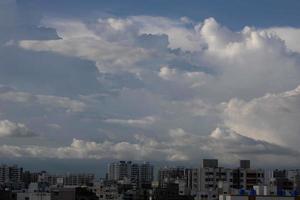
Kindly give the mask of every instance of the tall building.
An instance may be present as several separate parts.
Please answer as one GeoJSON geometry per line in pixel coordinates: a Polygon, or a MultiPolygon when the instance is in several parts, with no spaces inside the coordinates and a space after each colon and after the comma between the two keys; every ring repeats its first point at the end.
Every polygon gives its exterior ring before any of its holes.
{"type": "Polygon", "coordinates": [[[131,172],[132,162],[130,161],[121,161],[117,162],[114,162],[109,164],[108,174],[108,178],[109,180],[122,181],[130,181],[131,177],[131,172]]]}
{"type": "Polygon", "coordinates": [[[250,160],[240,160],[240,168],[245,169],[249,169],[250,167],[250,160]]]}
{"type": "Polygon", "coordinates": [[[109,164],[108,173],[108,180],[121,181],[124,183],[129,183],[137,187],[146,186],[146,185],[150,186],[153,180],[154,167],[150,163],[146,162],[142,164],[137,164],[130,161],[120,161],[118,162],[114,162],[109,164]]]}
{"type": "Polygon", "coordinates": [[[63,183],[64,185],[75,186],[87,186],[92,185],[94,181],[95,175],[90,173],[80,173],[76,174],[72,173],[73,174],[67,174],[63,179],[63,183]]]}
{"type": "Polygon", "coordinates": [[[253,186],[262,184],[265,182],[264,171],[265,170],[260,169],[256,169],[250,168],[250,161],[248,160],[241,160],[240,163],[240,167],[236,169],[233,169],[232,174],[232,187],[236,189],[253,189],[253,186]]]}
{"type": "Polygon", "coordinates": [[[204,168],[217,168],[218,166],[218,160],[216,159],[203,159],[202,166],[204,168]]]}
{"type": "Polygon", "coordinates": [[[139,186],[140,182],[140,168],[138,164],[131,164],[130,169],[130,173],[128,178],[130,178],[130,183],[136,186],[136,187],[139,186]]]}
{"type": "Polygon", "coordinates": [[[6,187],[10,187],[14,189],[17,189],[21,187],[22,185],[22,180],[23,168],[20,168],[16,165],[9,166],[7,165],[1,165],[0,168],[0,183],[6,187]]]}
{"type": "Polygon", "coordinates": [[[175,183],[179,181],[180,180],[185,180],[185,168],[183,167],[176,167],[172,168],[164,167],[166,168],[161,168],[158,172],[158,178],[159,186],[160,188],[164,188],[168,186],[167,185],[171,183],[175,183]]]}
{"type": "Polygon", "coordinates": [[[219,167],[218,164],[218,160],[214,159],[204,159],[203,162],[202,167],[200,167],[199,172],[199,184],[200,188],[199,188],[201,192],[214,191],[216,191],[218,187],[219,182],[230,182],[230,180],[231,170],[223,167],[219,167]]]}
{"type": "Polygon", "coordinates": [[[190,169],[185,169],[185,174],[186,188],[188,191],[188,193],[193,195],[197,194],[199,187],[199,169],[197,168],[192,168],[190,169]]]}
{"type": "Polygon", "coordinates": [[[10,181],[9,166],[5,165],[1,165],[0,168],[0,183],[6,183],[10,181]]]}
{"type": "Polygon", "coordinates": [[[139,168],[140,176],[139,174],[140,186],[145,187],[150,187],[152,182],[154,178],[154,166],[149,163],[150,162],[146,162],[142,164],[141,164],[139,168]]]}

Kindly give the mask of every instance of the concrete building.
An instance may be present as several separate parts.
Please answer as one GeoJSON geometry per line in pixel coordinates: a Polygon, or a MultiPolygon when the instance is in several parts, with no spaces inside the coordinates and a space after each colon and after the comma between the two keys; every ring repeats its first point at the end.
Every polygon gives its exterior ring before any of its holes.
{"type": "Polygon", "coordinates": [[[204,159],[203,162],[202,167],[200,167],[199,172],[199,190],[202,192],[212,191],[216,191],[218,187],[219,182],[232,182],[231,176],[232,174],[232,170],[221,167],[218,166],[218,160],[214,159],[204,159]]]}
{"type": "Polygon", "coordinates": [[[250,169],[250,160],[240,160],[240,168],[243,169],[250,169]]]}
{"type": "Polygon", "coordinates": [[[216,159],[203,159],[202,166],[202,168],[217,168],[218,166],[218,160],[216,159]]]}
{"type": "Polygon", "coordinates": [[[129,182],[130,182],[131,176],[131,172],[132,162],[130,161],[121,161],[117,162],[114,162],[109,164],[108,171],[108,180],[122,181],[129,182]]]}
{"type": "Polygon", "coordinates": [[[93,192],[96,194],[99,199],[100,200],[117,200],[121,198],[121,193],[120,195],[118,189],[118,185],[116,182],[110,181],[103,181],[95,183],[93,187],[92,188],[93,192]]]}
{"type": "Polygon", "coordinates": [[[236,169],[235,168],[232,172],[232,188],[239,189],[244,189],[248,190],[253,189],[253,186],[262,184],[265,182],[264,175],[264,170],[260,169],[240,168],[236,169]]]}
{"type": "Polygon", "coordinates": [[[196,195],[199,189],[199,169],[197,168],[193,168],[191,169],[185,169],[185,173],[186,185],[188,189],[189,190],[191,195],[196,195]]]}
{"type": "Polygon", "coordinates": [[[185,180],[185,168],[183,167],[177,167],[173,168],[166,167],[159,169],[158,173],[158,177],[159,187],[161,188],[165,188],[170,183],[175,183],[179,181],[180,180],[185,180]]]}
{"type": "Polygon", "coordinates": [[[91,200],[99,200],[99,199],[94,192],[91,191],[85,187],[65,187],[61,188],[52,188],[51,191],[51,200],[91,200]]]}
{"type": "Polygon", "coordinates": [[[274,185],[276,185],[277,189],[278,192],[283,191],[293,191],[294,189],[294,185],[293,181],[289,179],[288,175],[288,171],[286,170],[274,170],[273,173],[274,185]]]}
{"type": "Polygon", "coordinates": [[[109,164],[108,171],[108,180],[121,182],[124,184],[131,184],[138,188],[141,187],[150,187],[154,177],[153,172],[154,174],[154,166],[147,162],[140,164],[133,163],[130,161],[120,161],[118,162],[114,162],[109,164]]]}
{"type": "Polygon", "coordinates": [[[23,169],[19,167],[16,165],[10,165],[12,166],[6,165],[1,165],[0,168],[0,185],[3,185],[1,186],[6,187],[12,189],[20,189],[22,188],[24,184],[23,185],[22,179],[23,169]]]}
{"type": "Polygon", "coordinates": [[[243,189],[248,190],[253,189],[254,184],[255,185],[258,185],[265,184],[265,170],[261,169],[258,169],[250,168],[250,160],[241,160],[240,163],[240,167],[232,170],[232,188],[237,189],[243,189]]]}
{"type": "Polygon", "coordinates": [[[148,162],[144,162],[143,164],[140,164],[139,169],[139,181],[140,187],[145,188],[151,188],[152,181],[154,180],[154,166],[152,165],[148,162]]]}
{"type": "Polygon", "coordinates": [[[93,184],[95,177],[95,175],[90,173],[72,173],[65,175],[63,178],[63,185],[72,186],[88,186],[93,184]]]}
{"type": "Polygon", "coordinates": [[[48,185],[43,184],[39,183],[32,183],[28,186],[30,187],[26,190],[22,190],[19,192],[17,192],[17,200],[51,200],[51,196],[48,185]]]}

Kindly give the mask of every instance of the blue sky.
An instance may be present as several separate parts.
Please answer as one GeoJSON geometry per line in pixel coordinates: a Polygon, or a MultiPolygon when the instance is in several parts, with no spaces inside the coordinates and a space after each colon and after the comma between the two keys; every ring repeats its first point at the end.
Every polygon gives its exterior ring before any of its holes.
{"type": "Polygon", "coordinates": [[[299,6],[299,1],[224,1],[182,1],[178,0],[128,1],[74,1],[2,0],[0,7],[0,155],[5,162],[22,162],[25,166],[45,166],[45,160],[50,159],[49,170],[62,171],[54,166],[65,166],[69,159],[73,163],[89,160],[83,169],[95,170],[97,162],[104,164],[109,160],[130,159],[139,161],[148,160],[158,163],[185,163],[197,166],[201,159],[209,157],[219,158],[224,165],[231,165],[239,159],[252,159],[259,165],[286,167],[294,167],[300,164],[294,157],[300,154],[297,148],[299,141],[300,89],[299,6]],[[284,161],[278,165],[278,158],[284,161]],[[30,159],[30,163],[23,160],[30,159]]]}
{"type": "Polygon", "coordinates": [[[163,16],[174,18],[179,18],[183,16],[186,16],[199,21],[212,16],[216,18],[220,23],[225,24],[231,28],[239,29],[246,25],[251,26],[265,27],[268,26],[286,26],[286,25],[299,27],[299,18],[298,11],[300,7],[299,1],[295,0],[282,1],[278,0],[260,0],[246,1],[232,0],[228,1],[224,0],[215,0],[211,1],[207,0],[203,0],[199,1],[195,0],[186,1],[178,0],[158,0],[146,1],[130,0],[125,2],[118,0],[107,1],[89,0],[88,3],[83,3],[79,0],[72,1],[68,0],[62,2],[57,0],[52,1],[32,1],[34,5],[46,12],[53,14],[53,13],[62,15],[77,16],[85,17],[91,14],[99,13],[117,16],[142,15],[163,16]]]}

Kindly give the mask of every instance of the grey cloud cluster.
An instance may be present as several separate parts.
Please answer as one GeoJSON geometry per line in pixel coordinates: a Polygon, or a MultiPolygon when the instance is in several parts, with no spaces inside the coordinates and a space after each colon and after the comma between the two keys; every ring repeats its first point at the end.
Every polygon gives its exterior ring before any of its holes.
{"type": "Polygon", "coordinates": [[[255,156],[261,159],[266,156],[270,155],[274,155],[286,157],[299,155],[299,152],[261,141],[248,138],[226,129],[218,128],[208,136],[201,136],[188,133],[181,129],[170,130],[168,134],[168,139],[161,141],[136,134],[136,143],[124,142],[116,142],[106,141],[99,143],[77,139],[73,139],[72,143],[68,146],[55,147],[31,146],[24,147],[4,145],[0,147],[2,156],[10,156],[19,157],[24,156],[37,158],[41,157],[52,158],[59,158],[63,159],[68,158],[112,159],[127,159],[142,160],[149,159],[173,161],[177,161],[196,160],[200,159],[199,152],[203,155],[208,156],[220,156],[223,163],[229,163],[233,160],[242,158],[246,155],[255,156]]]}
{"type": "Polygon", "coordinates": [[[32,94],[27,92],[23,92],[17,91],[13,89],[5,87],[1,87],[3,88],[0,88],[0,101],[9,102],[19,103],[34,104],[40,104],[47,107],[56,107],[66,109],[67,112],[83,112],[86,107],[86,105],[82,102],[78,100],[74,100],[67,97],[54,96],[50,95],[40,95],[32,94]]]}

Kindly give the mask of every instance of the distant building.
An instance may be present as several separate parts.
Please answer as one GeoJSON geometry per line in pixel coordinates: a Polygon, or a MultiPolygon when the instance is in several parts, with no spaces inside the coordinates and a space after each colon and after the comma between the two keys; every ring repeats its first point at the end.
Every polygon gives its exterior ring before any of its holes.
{"type": "Polygon", "coordinates": [[[185,168],[183,167],[178,167],[170,168],[167,167],[159,169],[158,174],[158,178],[159,186],[160,188],[164,188],[168,186],[171,183],[175,183],[179,181],[180,180],[185,180],[185,168]]]}
{"type": "Polygon", "coordinates": [[[154,174],[154,166],[147,162],[140,164],[133,163],[130,161],[121,161],[117,162],[114,162],[109,164],[108,171],[108,180],[115,181],[120,181],[125,184],[131,184],[135,186],[136,187],[150,187],[154,177],[153,172],[154,174]]]}
{"type": "Polygon", "coordinates": [[[131,172],[132,162],[130,161],[120,161],[118,162],[114,162],[109,164],[108,171],[108,180],[123,181],[129,181],[131,177],[131,172]]]}
{"type": "Polygon", "coordinates": [[[10,165],[12,166],[6,165],[0,165],[0,184],[4,187],[5,187],[13,189],[18,189],[22,188],[23,184],[22,179],[23,168],[21,168],[16,165],[10,165]]]}
{"type": "Polygon", "coordinates": [[[181,195],[179,192],[179,184],[173,183],[167,183],[164,188],[157,188],[154,192],[153,196],[153,200],[195,200],[193,199],[195,198],[190,195],[181,195]]]}
{"type": "Polygon", "coordinates": [[[291,196],[260,196],[244,195],[220,195],[219,198],[219,200],[297,200],[299,199],[291,196]]]}
{"type": "Polygon", "coordinates": [[[32,183],[28,186],[30,187],[26,190],[22,190],[18,192],[17,193],[17,200],[51,200],[51,196],[48,185],[40,183],[32,183]]]}
{"type": "Polygon", "coordinates": [[[246,190],[253,189],[254,184],[255,185],[259,185],[264,183],[264,170],[260,169],[259,169],[240,168],[237,169],[234,169],[232,172],[232,187],[236,189],[248,189],[246,190]]]}
{"type": "Polygon", "coordinates": [[[101,181],[96,183],[91,187],[93,192],[96,193],[96,194],[99,199],[100,200],[112,200],[119,199],[121,195],[119,193],[118,189],[118,185],[116,182],[112,181],[101,181]]]}
{"type": "Polygon", "coordinates": [[[202,166],[204,168],[217,168],[218,166],[218,160],[216,159],[203,159],[202,166]]]}
{"type": "Polygon", "coordinates": [[[250,160],[240,160],[240,168],[245,169],[249,169],[250,167],[250,160]]]}
{"type": "Polygon", "coordinates": [[[63,178],[63,185],[72,186],[88,186],[93,184],[95,177],[95,175],[90,173],[72,173],[65,175],[63,178]]]}
{"type": "Polygon", "coordinates": [[[63,188],[55,188],[51,189],[51,200],[91,200],[99,200],[95,193],[89,190],[85,187],[65,187],[63,188]]]}
{"type": "Polygon", "coordinates": [[[139,166],[139,183],[142,188],[150,188],[153,180],[154,180],[154,166],[148,162],[145,162],[139,166]]]}

